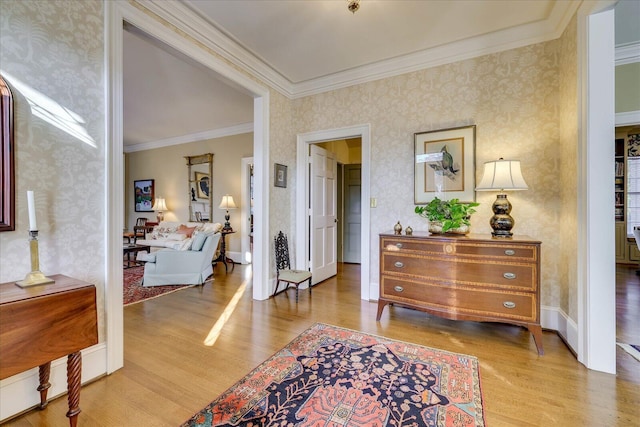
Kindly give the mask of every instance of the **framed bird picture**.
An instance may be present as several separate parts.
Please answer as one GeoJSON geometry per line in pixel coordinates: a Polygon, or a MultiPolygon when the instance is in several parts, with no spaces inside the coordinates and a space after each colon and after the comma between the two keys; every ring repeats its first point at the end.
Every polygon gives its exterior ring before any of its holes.
{"type": "Polygon", "coordinates": [[[414,204],[426,204],[436,197],[442,200],[458,199],[463,202],[475,202],[475,135],[476,125],[469,126],[416,133],[414,135],[414,148],[415,152],[414,165],[414,204]]]}

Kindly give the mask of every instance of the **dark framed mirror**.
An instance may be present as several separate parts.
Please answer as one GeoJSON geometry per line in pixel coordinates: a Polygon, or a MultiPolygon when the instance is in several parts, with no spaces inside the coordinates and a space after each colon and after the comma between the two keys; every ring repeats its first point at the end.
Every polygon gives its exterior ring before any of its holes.
{"type": "Polygon", "coordinates": [[[2,193],[0,196],[0,231],[11,231],[15,230],[15,183],[13,131],[13,98],[10,90],[4,79],[0,75],[0,91],[1,95],[0,110],[1,131],[0,150],[0,186],[2,193]]]}

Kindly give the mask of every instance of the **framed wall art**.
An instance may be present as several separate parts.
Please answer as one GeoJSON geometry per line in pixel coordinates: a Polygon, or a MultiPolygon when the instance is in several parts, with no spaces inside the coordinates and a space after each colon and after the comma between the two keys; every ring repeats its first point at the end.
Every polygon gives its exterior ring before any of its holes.
{"type": "Polygon", "coordinates": [[[414,204],[421,204],[427,203],[436,197],[442,200],[458,199],[463,202],[475,202],[475,135],[476,125],[462,127],[424,132],[414,134],[414,148],[415,152],[414,165],[414,204]]]}
{"type": "Polygon", "coordinates": [[[210,178],[209,174],[200,172],[195,172],[195,179],[196,183],[197,197],[201,199],[209,199],[210,195],[210,178]]]}
{"type": "Polygon", "coordinates": [[[274,186],[279,187],[286,188],[287,184],[287,166],[285,165],[275,163],[274,166],[274,186]]]}
{"type": "Polygon", "coordinates": [[[154,179],[148,179],[146,180],[134,180],[134,187],[135,212],[151,212],[154,210],[152,208],[154,200],[154,179]]]}

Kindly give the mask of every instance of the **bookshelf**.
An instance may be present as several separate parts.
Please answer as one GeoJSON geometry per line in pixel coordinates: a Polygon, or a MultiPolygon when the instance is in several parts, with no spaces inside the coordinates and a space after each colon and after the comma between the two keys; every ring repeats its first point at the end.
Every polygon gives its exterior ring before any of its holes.
{"type": "Polygon", "coordinates": [[[625,222],[625,138],[616,138],[615,141],[615,222],[625,222]]]}

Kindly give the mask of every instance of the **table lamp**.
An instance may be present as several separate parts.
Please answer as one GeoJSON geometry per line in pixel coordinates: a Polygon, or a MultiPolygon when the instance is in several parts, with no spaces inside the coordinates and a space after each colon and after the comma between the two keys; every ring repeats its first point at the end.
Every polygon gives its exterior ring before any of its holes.
{"type": "Polygon", "coordinates": [[[222,197],[221,202],[219,206],[220,209],[226,209],[225,219],[225,223],[222,231],[231,231],[232,229],[229,220],[230,220],[229,209],[236,209],[237,207],[234,202],[233,197],[227,194],[222,197]]]}
{"type": "Polygon", "coordinates": [[[166,204],[165,199],[160,197],[161,198],[156,198],[153,205],[152,210],[157,211],[157,220],[159,224],[162,220],[163,222],[164,216],[163,211],[167,211],[168,210],[166,204]]]}
{"type": "Polygon", "coordinates": [[[490,224],[493,230],[492,237],[510,238],[514,235],[511,231],[515,223],[514,219],[510,215],[512,205],[508,200],[505,191],[527,190],[528,187],[522,175],[519,160],[505,160],[501,158],[498,160],[486,162],[484,165],[484,173],[480,183],[476,188],[476,191],[498,191],[497,199],[492,206],[494,215],[490,220],[490,224]]]}

